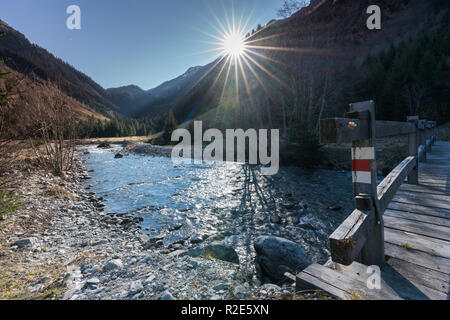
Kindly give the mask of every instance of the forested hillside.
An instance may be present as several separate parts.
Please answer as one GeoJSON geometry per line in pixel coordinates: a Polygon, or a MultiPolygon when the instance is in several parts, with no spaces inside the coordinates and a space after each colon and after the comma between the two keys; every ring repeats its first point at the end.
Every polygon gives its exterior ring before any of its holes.
{"type": "Polygon", "coordinates": [[[48,80],[57,84],[65,94],[77,100],[91,109],[106,116],[117,114],[119,108],[114,104],[108,100],[108,96],[106,90],[90,78],[39,46],[29,42],[24,35],[10,27],[4,22],[0,20],[0,32],[4,32],[4,36],[0,38],[0,56],[8,59],[6,63],[9,68],[27,77],[34,75],[43,80],[48,80]]]}
{"type": "Polygon", "coordinates": [[[450,109],[449,105],[450,97],[449,85],[450,81],[448,60],[450,56],[450,17],[448,13],[443,19],[441,24],[437,30],[429,32],[425,32],[401,42],[397,45],[391,44],[390,48],[377,55],[369,55],[364,63],[365,72],[364,77],[354,88],[354,101],[363,99],[367,97],[374,97],[377,103],[377,119],[404,121],[406,115],[418,115],[426,119],[434,119],[440,123],[444,123],[450,119],[450,109]]]}

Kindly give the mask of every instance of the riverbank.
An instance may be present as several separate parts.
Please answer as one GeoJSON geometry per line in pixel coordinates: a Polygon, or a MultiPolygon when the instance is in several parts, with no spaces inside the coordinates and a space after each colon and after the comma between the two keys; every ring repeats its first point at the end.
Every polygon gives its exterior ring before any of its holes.
{"type": "MultiPolygon", "coordinates": [[[[28,152],[24,149],[8,174],[12,182],[7,188],[19,196],[22,208],[4,218],[0,225],[0,299],[7,299],[205,299],[260,299],[325,298],[315,294],[295,296],[293,284],[286,284],[281,287],[274,285],[263,285],[245,265],[220,260],[211,255],[193,254],[178,242],[168,247],[161,247],[158,238],[151,239],[140,231],[139,219],[131,215],[118,216],[104,211],[102,201],[86,188],[84,182],[90,178],[81,160],[84,150],[77,152],[74,169],[64,178],[59,178],[37,168],[28,152]]],[[[200,245],[202,238],[187,245],[192,249],[225,240],[228,234],[220,233],[200,245]]]]}

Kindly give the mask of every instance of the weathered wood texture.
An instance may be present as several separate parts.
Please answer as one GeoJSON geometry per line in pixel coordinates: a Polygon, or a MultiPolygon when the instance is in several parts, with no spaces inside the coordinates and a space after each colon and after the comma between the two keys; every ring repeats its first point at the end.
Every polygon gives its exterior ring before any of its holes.
{"type": "MultiPolygon", "coordinates": [[[[321,120],[320,125],[320,131],[321,143],[325,144],[328,143],[348,143],[357,140],[361,140],[368,139],[370,136],[369,127],[369,120],[363,120],[351,118],[332,118],[321,120]]],[[[406,135],[417,131],[415,124],[406,122],[382,121],[376,121],[376,138],[380,138],[401,135],[406,135]]]]}
{"type": "Polygon", "coordinates": [[[356,209],[334,232],[329,238],[332,257],[333,261],[346,265],[350,265],[360,253],[367,240],[368,235],[370,235],[375,227],[376,221],[375,213],[372,211],[361,211],[356,209]]]}
{"type": "Polygon", "coordinates": [[[396,194],[400,186],[416,165],[416,158],[411,156],[410,156],[401,163],[380,183],[378,187],[378,197],[381,211],[384,212],[384,211],[392,200],[396,194]]]}
{"type": "Polygon", "coordinates": [[[386,209],[384,213],[384,247],[387,261],[381,272],[381,290],[370,290],[367,285],[369,275],[367,266],[354,261],[359,250],[363,245],[366,236],[375,222],[375,217],[363,211],[355,210],[343,224],[339,226],[330,238],[331,251],[337,254],[331,268],[314,264],[297,275],[297,290],[312,289],[321,289],[341,299],[381,299],[450,300],[450,142],[436,142],[428,156],[428,162],[419,165],[419,185],[401,184],[412,162],[408,160],[392,174],[390,179],[384,181],[378,188],[380,198],[387,197],[385,190],[391,186],[399,191],[392,195],[392,201],[386,201],[386,209]]]}

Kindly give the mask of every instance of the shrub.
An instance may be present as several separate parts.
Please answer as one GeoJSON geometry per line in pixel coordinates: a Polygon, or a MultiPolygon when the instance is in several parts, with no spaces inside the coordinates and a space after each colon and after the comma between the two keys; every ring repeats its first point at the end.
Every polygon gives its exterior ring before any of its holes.
{"type": "Polygon", "coordinates": [[[5,191],[7,190],[0,189],[0,220],[4,220],[5,219],[7,214],[13,213],[20,209],[21,208],[23,204],[20,197],[11,192],[5,191]]]}
{"type": "Polygon", "coordinates": [[[290,129],[290,134],[291,148],[295,155],[295,160],[296,164],[306,167],[314,167],[321,163],[325,158],[325,156],[322,150],[322,146],[319,142],[319,137],[305,124],[300,124],[290,129]]]}

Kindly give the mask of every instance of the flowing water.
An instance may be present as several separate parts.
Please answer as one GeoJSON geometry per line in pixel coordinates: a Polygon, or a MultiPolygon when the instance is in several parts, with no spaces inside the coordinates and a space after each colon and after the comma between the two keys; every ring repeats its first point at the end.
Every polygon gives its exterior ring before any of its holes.
{"type": "Polygon", "coordinates": [[[128,214],[144,218],[141,229],[151,237],[165,233],[165,246],[195,235],[212,236],[219,234],[235,247],[240,255],[250,257],[252,253],[252,239],[259,235],[270,235],[281,236],[297,242],[309,253],[313,260],[322,261],[328,257],[328,236],[352,210],[351,191],[351,177],[349,173],[329,170],[308,170],[292,167],[281,168],[276,176],[262,176],[258,168],[241,164],[222,162],[211,162],[198,165],[174,165],[170,158],[130,155],[120,159],[114,159],[114,150],[104,150],[90,146],[84,160],[92,178],[88,183],[96,194],[104,198],[105,213],[128,214]],[[342,210],[331,210],[330,207],[342,207],[342,210]],[[189,228],[182,227],[189,220],[189,228]]]}

